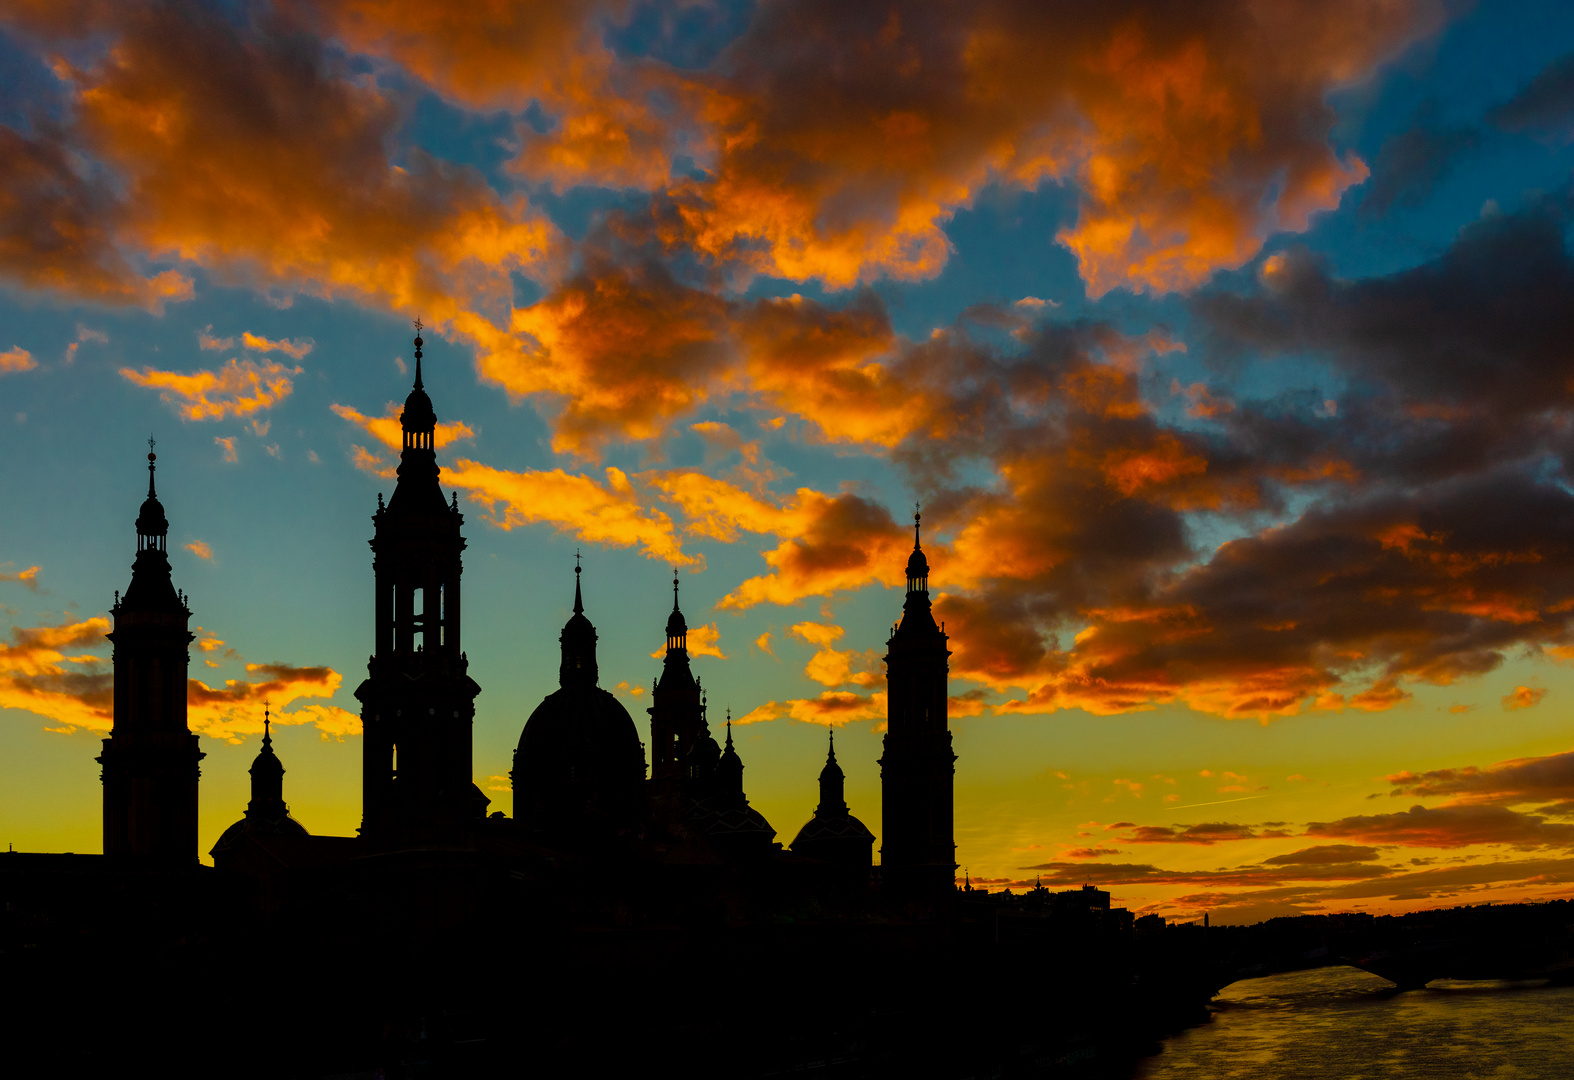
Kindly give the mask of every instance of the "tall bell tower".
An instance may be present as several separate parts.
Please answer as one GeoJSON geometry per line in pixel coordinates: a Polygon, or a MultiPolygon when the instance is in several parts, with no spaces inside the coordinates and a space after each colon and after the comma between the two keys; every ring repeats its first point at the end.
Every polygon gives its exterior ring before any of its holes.
{"type": "Polygon", "coordinates": [[[112,731],[99,758],[104,794],[104,854],[172,867],[196,865],[199,762],[205,755],[198,749],[198,737],[189,730],[186,696],[191,614],[182,595],[174,588],[167,553],[168,522],[155,488],[156,454],[148,453],[149,490],[136,522],[137,549],[130,586],[113,608],[114,713],[112,731]]]}
{"type": "Polygon", "coordinates": [[[461,644],[462,513],[443,498],[435,456],[436,415],[422,380],[422,337],[415,337],[415,380],[401,416],[402,446],[396,489],[385,507],[380,494],[374,521],[375,651],[368,663],[369,676],[355,692],[363,707],[363,838],[376,849],[459,841],[465,822],[483,817],[489,802],[472,781],[472,726],[478,685],[467,675],[468,663],[461,644]]]}
{"type": "Polygon", "coordinates": [[[881,760],[883,813],[882,876],[888,895],[898,903],[913,905],[938,916],[949,912],[954,892],[955,850],[953,824],[954,753],[948,723],[948,638],[933,617],[927,583],[929,568],[919,540],[920,515],[915,513],[915,545],[906,567],[907,591],[902,617],[887,646],[888,724],[881,760]]]}
{"type": "Polygon", "coordinates": [[[654,683],[650,708],[652,747],[651,784],[653,794],[667,799],[683,795],[699,799],[710,795],[720,750],[708,728],[702,703],[702,689],[692,672],[686,646],[687,624],[678,602],[679,579],[674,569],[674,606],[666,624],[666,647],[662,673],[654,683]]]}

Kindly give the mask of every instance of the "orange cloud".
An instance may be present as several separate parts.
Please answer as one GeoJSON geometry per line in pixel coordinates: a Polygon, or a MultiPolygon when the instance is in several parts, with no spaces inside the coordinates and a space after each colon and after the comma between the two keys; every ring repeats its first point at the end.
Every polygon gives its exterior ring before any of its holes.
{"type": "Polygon", "coordinates": [[[828,726],[841,726],[861,720],[884,719],[887,711],[886,694],[882,691],[866,696],[849,691],[826,690],[813,699],[792,699],[779,703],[773,700],[733,719],[735,725],[770,721],[785,715],[795,720],[828,726]]]}
{"type": "Polygon", "coordinates": [[[132,265],[147,252],[200,265],[220,279],[268,290],[281,300],[304,293],[426,313],[436,329],[512,295],[511,272],[540,271],[554,256],[558,231],[519,196],[499,197],[477,172],[438,161],[418,149],[397,164],[388,157],[402,109],[394,95],[283,20],[227,20],[200,8],[97,5],[61,22],[32,12],[17,15],[45,38],[94,36],[112,43],[89,67],[55,66],[75,90],[73,121],[60,146],[7,133],[8,189],[20,200],[12,212],[38,222],[10,258],[0,250],[0,267],[30,286],[148,305],[191,294],[191,281],[171,271],[143,280],[132,265]],[[86,154],[114,180],[97,186],[70,177],[71,154],[86,154]]]}
{"type": "Polygon", "coordinates": [[[0,582],[13,582],[21,584],[33,591],[38,591],[39,585],[37,580],[41,567],[35,565],[19,571],[0,571],[0,582]]]}
{"type": "Polygon", "coordinates": [[[397,475],[395,466],[378,455],[371,452],[365,447],[355,444],[351,444],[351,456],[352,464],[358,469],[386,479],[394,479],[397,475]]]}
{"type": "Polygon", "coordinates": [[[726,542],[737,540],[740,530],[778,536],[783,542],[763,556],[774,572],[747,580],[719,603],[719,608],[746,608],[762,602],[786,604],[811,596],[858,588],[873,581],[900,582],[911,542],[882,506],[848,492],[834,497],[803,487],[783,506],[729,483],[689,469],[643,475],[642,480],[682,509],[688,520],[684,530],[726,542]]]}
{"type": "Polygon", "coordinates": [[[1502,706],[1505,711],[1510,711],[1532,707],[1539,704],[1549,691],[1545,688],[1533,688],[1525,686],[1516,686],[1515,690],[1502,698],[1502,706]]]}
{"type": "MultiPolygon", "coordinates": [[[[390,402],[385,407],[385,414],[381,417],[369,417],[348,406],[336,404],[329,405],[333,412],[342,418],[357,425],[391,449],[397,451],[402,449],[403,433],[399,418],[404,408],[401,404],[390,402]]],[[[446,422],[438,421],[435,431],[435,448],[440,450],[457,441],[474,438],[475,431],[462,421],[446,422]]]]}
{"type": "Polygon", "coordinates": [[[289,339],[271,340],[259,335],[254,335],[249,332],[242,332],[242,343],[247,350],[264,352],[281,351],[297,360],[304,358],[314,348],[314,343],[310,338],[296,343],[289,339]]]}
{"type": "Polygon", "coordinates": [[[1567,847],[1574,843],[1574,825],[1551,823],[1541,816],[1514,811],[1502,806],[1482,805],[1447,806],[1430,809],[1418,804],[1407,811],[1389,814],[1353,816],[1326,823],[1315,822],[1308,825],[1305,835],[1324,838],[1355,839],[1370,843],[1441,848],[1453,848],[1479,844],[1502,844],[1522,849],[1544,846],[1567,847]]]}
{"type": "Polygon", "coordinates": [[[11,644],[0,644],[0,707],[27,710],[62,725],[51,730],[67,732],[80,728],[107,732],[113,724],[113,676],[105,657],[86,653],[71,655],[65,650],[95,649],[107,653],[109,644],[104,635],[112,628],[108,618],[100,616],[78,622],[52,626],[11,629],[11,644]]]}
{"type": "Polygon", "coordinates": [[[859,652],[851,650],[841,651],[831,648],[832,644],[844,636],[843,627],[803,621],[791,627],[791,633],[817,646],[817,651],[805,665],[805,674],[815,681],[830,687],[852,684],[868,688],[882,685],[885,679],[879,668],[881,656],[878,650],[859,652]]]}
{"type": "Polygon", "coordinates": [[[83,177],[74,148],[57,135],[28,137],[7,126],[0,126],[0,272],[25,287],[111,304],[134,305],[159,313],[166,302],[191,299],[193,280],[172,269],[145,276],[119,246],[114,222],[116,197],[107,181],[83,177]]]}
{"type": "Polygon", "coordinates": [[[188,543],[182,546],[200,559],[211,561],[213,558],[212,548],[207,543],[199,540],[188,543]]]}
{"type": "Polygon", "coordinates": [[[191,374],[145,368],[140,373],[130,369],[121,369],[120,374],[134,384],[160,390],[162,399],[175,405],[178,414],[185,420],[198,421],[244,416],[272,407],[290,394],[293,388],[290,376],[300,373],[302,369],[285,367],[271,360],[259,365],[252,361],[232,359],[217,371],[201,370],[191,374]]]}
{"type": "Polygon", "coordinates": [[[212,335],[212,323],[198,333],[199,348],[205,351],[233,349],[235,342],[234,337],[218,338],[212,335]]]}
{"type": "Polygon", "coordinates": [[[288,705],[303,697],[331,698],[341,686],[342,676],[329,667],[298,667],[282,664],[246,664],[246,673],[257,678],[226,680],[222,688],[213,688],[198,680],[188,680],[187,700],[189,725],[193,731],[234,743],[242,742],[244,735],[262,732],[262,705],[265,701],[275,710],[276,723],[316,723],[327,738],[359,731],[359,720],[335,707],[309,706],[310,711],[287,712],[288,705]]]}
{"type": "Polygon", "coordinates": [[[661,510],[643,506],[627,475],[615,467],[606,469],[606,484],[558,469],[513,472],[462,459],[443,471],[445,482],[466,492],[469,498],[487,508],[487,519],[502,529],[542,522],[587,541],[622,547],[640,546],[646,557],[685,566],[700,560],[682,553],[671,517],[661,510]]]}
{"type": "Polygon", "coordinates": [[[727,304],[718,296],[684,286],[653,267],[637,271],[599,265],[567,281],[535,305],[514,311],[509,335],[471,321],[458,324],[480,344],[479,374],[516,396],[545,394],[561,403],[556,416],[553,446],[558,451],[588,453],[613,434],[641,440],[659,435],[672,418],[704,402],[727,363],[726,332],[727,304]]]}
{"type": "Polygon", "coordinates": [[[35,369],[38,365],[29,351],[18,346],[14,346],[10,349],[0,354],[0,374],[21,372],[35,369]]]}
{"type": "Polygon", "coordinates": [[[214,443],[222,448],[222,460],[227,463],[234,463],[238,461],[238,455],[236,447],[237,437],[219,437],[215,436],[214,443]]]}

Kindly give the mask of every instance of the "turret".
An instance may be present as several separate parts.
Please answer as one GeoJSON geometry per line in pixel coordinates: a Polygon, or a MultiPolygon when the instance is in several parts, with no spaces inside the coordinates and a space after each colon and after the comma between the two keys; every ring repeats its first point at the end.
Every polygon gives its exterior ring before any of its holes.
{"type": "Polygon", "coordinates": [[[948,724],[948,638],[934,619],[928,591],[929,563],[921,548],[920,515],[914,512],[915,544],[906,566],[907,591],[900,622],[887,643],[888,719],[881,764],[883,813],[882,874],[889,897],[897,904],[919,915],[948,918],[954,889],[953,785],[955,756],[948,724]]]}
{"type": "Polygon", "coordinates": [[[791,846],[792,853],[827,862],[867,869],[872,863],[873,834],[850,812],[845,800],[845,776],[836,759],[833,728],[828,738],[828,757],[819,777],[819,803],[812,818],[800,831],[791,846]]]}
{"type": "Polygon", "coordinates": [[[385,507],[379,494],[373,539],[375,588],[374,645],[366,679],[355,692],[363,707],[363,836],[378,850],[411,845],[463,846],[467,823],[484,816],[489,801],[472,781],[472,731],[477,684],[468,676],[468,661],[461,644],[462,513],[443,497],[435,455],[437,418],[423,381],[421,326],[416,321],[415,380],[400,418],[403,435],[397,486],[385,507]]]}
{"type": "Polygon", "coordinates": [[[654,793],[664,800],[703,798],[709,796],[720,751],[708,727],[702,688],[693,674],[686,646],[687,624],[679,604],[679,579],[675,569],[673,580],[674,605],[666,624],[666,643],[662,672],[653,685],[651,715],[652,749],[651,776],[654,793]]]}
{"type": "Polygon", "coordinates": [[[186,719],[191,610],[174,586],[167,551],[168,520],[156,492],[156,458],[150,440],[148,493],[136,520],[137,548],[130,585],[113,607],[114,716],[111,736],[103,741],[101,778],[104,786],[104,854],[172,867],[196,864],[199,761],[204,757],[186,719]]]}

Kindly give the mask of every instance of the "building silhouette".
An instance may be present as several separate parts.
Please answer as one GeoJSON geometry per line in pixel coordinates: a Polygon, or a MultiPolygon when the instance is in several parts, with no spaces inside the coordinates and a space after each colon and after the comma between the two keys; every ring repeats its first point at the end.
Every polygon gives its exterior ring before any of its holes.
{"type": "Polygon", "coordinates": [[[371,849],[464,844],[464,824],[484,817],[489,801],[472,780],[472,729],[478,685],[470,678],[461,636],[462,513],[443,498],[435,456],[436,414],[421,380],[422,339],[415,338],[416,378],[401,415],[402,445],[397,485],[385,508],[380,495],[372,544],[375,585],[374,652],[368,663],[368,676],[354,692],[363,709],[363,816],[361,835],[371,849]]]}
{"type": "Polygon", "coordinates": [[[425,388],[418,336],[414,385],[404,405],[397,487],[372,516],[371,655],[362,685],[363,816],[355,836],[314,835],[291,814],[267,710],[245,810],[213,845],[211,869],[196,860],[199,747],[185,713],[190,607],[171,581],[166,518],[150,473],[130,587],[114,604],[115,718],[103,750],[104,856],[0,854],[0,974],[48,1004],[76,991],[83,970],[114,1007],[84,1040],[53,1005],[24,1008],[20,1040],[68,1054],[78,1042],[96,1047],[93,1072],[139,1057],[198,1075],[513,1075],[526,1062],[539,1072],[660,1070],[725,1076],[812,1071],[833,1060],[861,1062],[849,1075],[972,1075],[982,1046],[996,1072],[1084,1051],[1089,1031],[1118,1042],[1134,1016],[1162,1018],[1204,986],[1165,967],[1133,976],[1131,919],[1099,893],[1009,895],[955,890],[947,635],[933,618],[917,516],[903,613],[887,644],[888,727],[880,760],[884,843],[874,866],[875,838],[846,802],[846,778],[830,733],[817,804],[788,846],[751,801],[728,709],[718,744],[704,688],[693,673],[677,580],[650,707],[650,756],[626,707],[598,682],[595,579],[575,565],[573,612],[560,633],[559,682],[523,724],[512,765],[513,814],[492,807],[473,781],[472,728],[477,694],[462,642],[463,515],[440,487],[434,405],[425,388]],[[330,1021],[274,1025],[266,1037],[227,1023],[168,1028],[171,1015],[233,1015],[325,985],[346,985],[330,1021]],[[1059,1043],[1020,1041],[1045,1025],[1043,971],[1056,964],[1079,973],[1049,1010],[1059,1043]],[[729,991],[723,1023],[706,1004],[729,991]],[[978,981],[999,993],[950,993],[978,981]]]}
{"type": "Polygon", "coordinates": [[[887,643],[888,723],[881,760],[883,819],[882,870],[887,889],[896,897],[922,908],[948,905],[955,890],[955,848],[953,832],[953,785],[955,756],[948,724],[948,637],[934,619],[928,591],[928,563],[919,538],[920,516],[914,513],[915,543],[906,567],[906,596],[901,619],[887,643]]]}
{"type": "Polygon", "coordinates": [[[136,521],[137,547],[130,586],[112,607],[113,625],[114,712],[111,736],[103,740],[102,767],[105,855],[141,863],[177,867],[196,863],[199,765],[204,755],[188,726],[187,695],[191,611],[174,585],[166,548],[169,524],[155,487],[156,458],[150,440],[148,493],[136,521]]]}

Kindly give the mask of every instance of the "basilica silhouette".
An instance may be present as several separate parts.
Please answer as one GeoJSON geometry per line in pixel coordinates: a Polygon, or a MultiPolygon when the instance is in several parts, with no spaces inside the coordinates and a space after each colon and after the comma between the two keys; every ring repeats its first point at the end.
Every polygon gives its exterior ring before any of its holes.
{"type": "Polygon", "coordinates": [[[0,978],[30,990],[17,1010],[0,1010],[0,1037],[105,1073],[144,1060],[166,1075],[303,1076],[524,1075],[659,1069],[690,1075],[1022,1075],[1140,1041],[1212,992],[1174,961],[1178,938],[1153,937],[1135,951],[1132,916],[1097,889],[990,893],[956,886],[947,636],[933,618],[917,514],[902,614],[886,645],[888,717],[881,766],[883,844],[852,812],[831,732],[816,805],[788,844],[750,802],[729,713],[716,729],[691,664],[677,578],[660,675],[651,692],[648,748],[623,703],[600,685],[596,630],[575,565],[573,610],[560,635],[559,684],[524,721],[512,763],[513,815],[495,809],[473,780],[472,730],[478,693],[463,641],[463,514],[442,490],[435,455],[436,410],[424,386],[419,335],[395,490],[372,514],[371,656],[361,685],[363,818],[354,836],[317,836],[292,816],[267,711],[247,806],[200,864],[196,845],[201,751],[186,717],[191,605],[173,583],[152,452],[130,585],[113,605],[114,719],[102,752],[104,854],[0,853],[0,978]],[[54,1005],[87,983],[107,1003],[87,1032],[54,1005]],[[308,998],[328,1008],[289,1011],[308,998]]]}
{"type": "MultiPolygon", "coordinates": [[[[852,918],[894,912],[919,921],[944,921],[954,915],[953,755],[947,721],[948,643],[932,616],[917,517],[903,615],[888,644],[889,720],[881,766],[886,840],[876,869],[872,834],[849,809],[831,735],[816,808],[788,847],[749,801],[729,716],[720,745],[709,721],[707,698],[691,667],[676,575],[661,673],[651,690],[649,754],[625,705],[599,685],[596,629],[586,611],[576,564],[573,611],[560,636],[559,683],[524,723],[512,764],[513,817],[496,810],[472,779],[472,730],[479,685],[469,676],[462,621],[463,521],[456,495],[445,499],[435,456],[436,411],[424,385],[421,337],[417,336],[414,383],[400,416],[403,438],[395,490],[373,513],[372,655],[357,695],[363,724],[362,821],[356,837],[315,836],[290,815],[268,725],[251,771],[252,796],[243,818],[225,831],[211,853],[216,871],[245,881],[260,917],[270,917],[338,889],[364,897],[366,918],[424,933],[506,918],[511,901],[539,908],[528,889],[497,884],[545,879],[569,862],[587,873],[615,868],[624,884],[563,915],[570,921],[626,925],[704,912],[719,925],[745,924],[806,906],[852,918]]],[[[114,610],[115,718],[102,754],[106,856],[167,866],[194,862],[200,752],[187,724],[185,690],[191,610],[173,584],[165,546],[168,523],[154,486],[155,456],[149,453],[149,494],[138,518],[133,580],[114,610]]]]}

